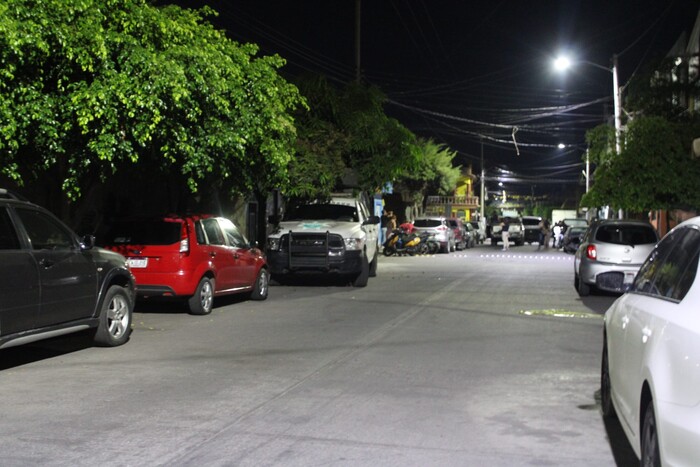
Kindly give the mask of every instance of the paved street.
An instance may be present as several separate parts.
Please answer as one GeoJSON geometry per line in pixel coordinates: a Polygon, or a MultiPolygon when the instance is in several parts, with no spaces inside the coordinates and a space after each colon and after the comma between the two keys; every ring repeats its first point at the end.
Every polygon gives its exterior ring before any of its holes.
{"type": "Polygon", "coordinates": [[[536,247],[526,245],[503,252],[488,245],[448,255],[380,258],[379,273],[364,290],[321,281],[289,286],[272,286],[267,302],[221,299],[210,316],[189,316],[183,306],[138,304],[131,341],[121,348],[90,348],[83,337],[76,336],[0,351],[0,383],[2,388],[0,438],[2,465],[121,466],[276,466],[342,465],[347,466],[628,466],[637,463],[616,424],[604,425],[596,400],[602,333],[601,315],[615,297],[594,295],[581,301],[573,289],[573,257],[557,251],[536,252],[536,247]]]}

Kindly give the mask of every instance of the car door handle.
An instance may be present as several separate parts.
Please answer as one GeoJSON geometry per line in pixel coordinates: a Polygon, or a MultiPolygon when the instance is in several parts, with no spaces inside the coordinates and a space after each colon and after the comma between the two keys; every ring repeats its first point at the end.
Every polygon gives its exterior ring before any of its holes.
{"type": "Polygon", "coordinates": [[[55,263],[52,261],[44,258],[39,261],[39,263],[40,265],[45,268],[49,268],[53,266],[55,263]]]}
{"type": "Polygon", "coordinates": [[[216,257],[216,252],[211,252],[210,251],[209,256],[212,258],[216,257]]]}

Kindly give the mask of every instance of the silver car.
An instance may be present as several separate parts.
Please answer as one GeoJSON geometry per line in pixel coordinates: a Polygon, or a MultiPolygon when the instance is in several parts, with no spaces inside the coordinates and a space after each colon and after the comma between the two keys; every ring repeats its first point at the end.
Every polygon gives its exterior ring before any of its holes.
{"type": "Polygon", "coordinates": [[[413,225],[417,233],[422,233],[426,232],[434,235],[435,239],[440,245],[440,251],[444,253],[448,253],[456,250],[454,232],[448,224],[447,219],[439,216],[433,217],[421,217],[414,220],[413,225]]]}
{"type": "Polygon", "coordinates": [[[598,220],[591,224],[585,234],[575,254],[574,269],[574,285],[580,296],[590,295],[591,289],[611,292],[624,293],[632,284],[637,272],[658,241],[658,236],[655,230],[648,222],[635,220],[598,220]]]}

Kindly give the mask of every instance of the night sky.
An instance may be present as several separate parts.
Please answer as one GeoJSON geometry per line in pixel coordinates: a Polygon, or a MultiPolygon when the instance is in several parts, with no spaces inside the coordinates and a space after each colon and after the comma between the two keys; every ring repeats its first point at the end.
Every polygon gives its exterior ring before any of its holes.
{"type": "MultiPolygon", "coordinates": [[[[618,54],[621,86],[646,62],[668,52],[684,30],[689,34],[700,9],[700,0],[573,0],[567,1],[521,0],[464,1],[452,0],[361,0],[361,73],[364,81],[378,86],[389,98],[386,110],[419,136],[430,137],[458,152],[458,164],[472,164],[475,172],[480,172],[482,143],[485,167],[489,178],[510,171],[510,190],[537,194],[580,184],[585,131],[607,121],[612,113],[612,73],[583,63],[564,74],[553,71],[552,60],[563,50],[575,57],[609,68],[613,54],[618,54]],[[559,142],[569,146],[564,150],[555,147],[559,142]]],[[[221,14],[211,21],[235,41],[258,43],[264,55],[276,53],[288,60],[283,72],[291,77],[307,72],[323,73],[339,85],[355,79],[355,0],[245,0],[222,1],[182,0],[173,2],[186,7],[210,6],[221,14]]]]}

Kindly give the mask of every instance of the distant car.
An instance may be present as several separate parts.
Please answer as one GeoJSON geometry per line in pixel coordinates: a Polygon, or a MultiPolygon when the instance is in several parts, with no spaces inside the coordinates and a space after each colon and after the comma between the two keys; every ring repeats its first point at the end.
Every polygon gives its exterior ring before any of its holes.
{"type": "Polygon", "coordinates": [[[578,248],[580,244],[581,240],[588,227],[574,226],[568,228],[564,234],[562,241],[562,248],[564,252],[569,253],[574,253],[578,248]]]}
{"type": "Polygon", "coordinates": [[[485,229],[481,224],[479,221],[470,221],[469,223],[472,227],[474,229],[475,233],[476,242],[480,244],[483,244],[485,239],[487,238],[486,235],[485,229]]]}
{"type": "Polygon", "coordinates": [[[601,371],[601,406],[604,417],[618,416],[622,427],[634,451],[644,466],[677,465],[697,465],[700,460],[700,339],[700,315],[697,310],[700,299],[700,281],[697,276],[700,251],[700,216],[678,225],[654,248],[640,269],[630,291],[621,297],[607,310],[604,320],[604,337],[601,371]]]}
{"type": "Polygon", "coordinates": [[[106,247],[125,255],[135,277],[137,297],[144,298],[160,297],[186,300],[191,314],[202,315],[211,313],[215,296],[246,292],[254,300],[264,300],[268,297],[269,274],[265,258],[260,250],[252,245],[229,219],[204,215],[172,215],[158,218],[121,220],[113,224],[102,241],[106,247]]]}
{"type": "Polygon", "coordinates": [[[658,235],[652,226],[646,221],[630,220],[599,220],[593,222],[585,233],[580,245],[575,254],[574,265],[574,285],[580,296],[586,296],[593,289],[611,292],[622,293],[631,285],[638,270],[658,240],[658,235]]]}
{"type": "MultiPolygon", "coordinates": [[[[525,241],[524,236],[525,228],[520,217],[512,217],[506,216],[509,220],[509,242],[513,241],[516,246],[522,246],[525,241]]],[[[501,224],[502,220],[494,224],[491,227],[491,245],[496,246],[500,241],[502,244],[501,224]]]]}
{"type": "Polygon", "coordinates": [[[466,248],[471,248],[475,246],[479,243],[478,239],[479,237],[479,233],[472,225],[472,224],[467,222],[465,225],[466,248]]]}
{"type": "Polygon", "coordinates": [[[540,241],[540,229],[539,225],[542,220],[542,218],[538,216],[522,216],[522,222],[524,229],[524,242],[529,243],[535,243],[540,241]]]}
{"type": "Polygon", "coordinates": [[[466,228],[465,224],[461,219],[457,218],[448,218],[447,223],[453,231],[454,235],[455,243],[455,249],[462,250],[469,247],[470,240],[467,236],[466,228]]]}
{"type": "Polygon", "coordinates": [[[123,256],[94,246],[94,237],[87,236],[80,239],[64,224],[47,210],[24,200],[0,188],[0,348],[11,347],[70,333],[92,329],[95,344],[103,346],[118,346],[128,341],[131,331],[134,301],[134,281],[123,256]]]}
{"type": "Polygon", "coordinates": [[[446,218],[438,216],[432,217],[421,217],[414,220],[414,225],[416,233],[428,233],[434,235],[435,239],[440,245],[440,251],[444,253],[448,253],[455,250],[455,242],[454,231],[448,224],[446,218]]]}

